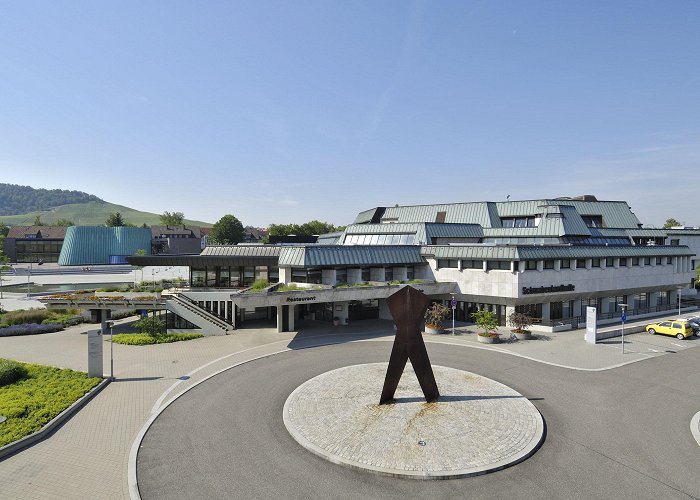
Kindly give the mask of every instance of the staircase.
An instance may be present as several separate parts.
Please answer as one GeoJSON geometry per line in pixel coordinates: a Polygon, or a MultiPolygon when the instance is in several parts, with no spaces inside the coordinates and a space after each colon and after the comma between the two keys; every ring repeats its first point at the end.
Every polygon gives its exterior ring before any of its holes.
{"type": "Polygon", "coordinates": [[[165,301],[165,308],[193,324],[201,328],[204,334],[213,335],[226,335],[232,332],[234,329],[233,325],[221,317],[210,312],[202,308],[185,296],[176,292],[163,292],[162,297],[165,301]]]}

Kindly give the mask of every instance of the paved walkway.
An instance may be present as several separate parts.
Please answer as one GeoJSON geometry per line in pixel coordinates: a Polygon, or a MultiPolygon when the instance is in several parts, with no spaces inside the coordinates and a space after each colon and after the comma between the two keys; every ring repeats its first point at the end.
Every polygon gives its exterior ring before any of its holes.
{"type": "MultiPolygon", "coordinates": [[[[276,332],[274,328],[241,329],[231,336],[209,337],[195,341],[152,346],[114,346],[114,363],[116,380],[51,436],[38,444],[0,462],[0,498],[47,499],[129,498],[127,477],[129,451],[136,437],[153,412],[180,392],[212,375],[237,363],[286,350],[292,350],[325,343],[356,341],[393,341],[392,323],[387,321],[367,321],[347,327],[334,328],[325,324],[307,325],[301,334],[276,332]]],[[[700,345],[698,337],[679,342],[675,338],[638,334],[626,336],[626,354],[622,355],[618,339],[597,345],[585,344],[582,331],[564,332],[539,336],[536,340],[500,344],[495,347],[487,347],[477,343],[473,327],[459,326],[456,335],[433,335],[425,337],[426,341],[446,343],[482,349],[490,349],[555,365],[584,370],[600,370],[700,345]]],[[[97,325],[81,325],[62,332],[33,336],[0,338],[0,351],[3,357],[87,371],[87,330],[95,329],[97,325]]],[[[105,352],[105,368],[109,366],[109,348],[105,352]]],[[[115,333],[125,328],[124,321],[119,321],[115,333]]]]}

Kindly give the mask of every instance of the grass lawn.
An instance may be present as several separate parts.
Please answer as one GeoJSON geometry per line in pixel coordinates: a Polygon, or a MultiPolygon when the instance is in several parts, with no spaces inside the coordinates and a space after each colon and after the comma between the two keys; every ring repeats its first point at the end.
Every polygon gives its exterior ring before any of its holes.
{"type": "Polygon", "coordinates": [[[39,365],[23,363],[29,373],[27,377],[11,384],[0,387],[0,415],[7,417],[6,421],[0,425],[0,446],[6,445],[30,434],[34,433],[81,397],[100,382],[100,378],[91,378],[82,372],[39,365]]]}
{"type": "Polygon", "coordinates": [[[128,345],[149,345],[167,343],[191,340],[203,337],[203,334],[193,333],[165,334],[152,336],[147,334],[120,334],[114,335],[113,341],[116,343],[128,345]]]}

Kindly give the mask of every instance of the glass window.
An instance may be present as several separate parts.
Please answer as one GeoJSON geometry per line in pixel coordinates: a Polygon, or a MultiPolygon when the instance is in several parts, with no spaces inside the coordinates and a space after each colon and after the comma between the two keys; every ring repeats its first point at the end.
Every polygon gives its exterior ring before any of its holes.
{"type": "Polygon", "coordinates": [[[302,283],[306,283],[308,278],[306,269],[302,268],[292,268],[292,282],[302,283]]]}
{"type": "Polygon", "coordinates": [[[536,270],[537,268],[537,261],[535,260],[527,260],[525,266],[526,270],[536,270]]]}
{"type": "Polygon", "coordinates": [[[587,267],[586,266],[586,259],[578,259],[577,258],[576,263],[578,269],[587,267]]]}
{"type": "Polygon", "coordinates": [[[347,269],[336,269],[336,284],[341,283],[347,283],[347,269]]]}
{"type": "Polygon", "coordinates": [[[252,266],[247,266],[243,268],[243,287],[247,287],[252,285],[255,279],[255,268],[252,266]]]}
{"type": "Polygon", "coordinates": [[[544,263],[544,269],[554,269],[554,260],[545,260],[544,263]]]}
{"type": "Polygon", "coordinates": [[[438,268],[458,268],[458,260],[452,259],[438,259],[438,268]]]}
{"type": "Polygon", "coordinates": [[[408,280],[412,280],[414,279],[415,273],[414,266],[408,266],[406,269],[407,275],[406,275],[408,280]]]}
{"type": "Polygon", "coordinates": [[[490,270],[510,270],[510,261],[498,260],[487,260],[487,269],[490,270]]]}
{"type": "Polygon", "coordinates": [[[666,264],[668,265],[672,264],[672,257],[668,256],[666,260],[666,264]]]}
{"type": "Polygon", "coordinates": [[[560,268],[567,268],[567,269],[571,267],[571,264],[569,259],[563,259],[560,264],[560,268]]]}
{"type": "Polygon", "coordinates": [[[619,261],[619,265],[620,267],[627,266],[627,258],[620,258],[619,261]]]}
{"type": "Polygon", "coordinates": [[[679,246],[680,242],[680,240],[678,239],[671,239],[670,241],[670,245],[673,246],[679,246]]]}
{"type": "Polygon", "coordinates": [[[660,257],[656,257],[656,265],[662,265],[662,258],[660,257]]]}
{"type": "Polygon", "coordinates": [[[388,267],[384,269],[384,281],[386,281],[388,282],[393,280],[393,269],[392,267],[388,267]]]}
{"type": "Polygon", "coordinates": [[[632,266],[639,266],[639,258],[637,257],[633,257],[631,263],[632,266]]]}
{"type": "Polygon", "coordinates": [[[221,287],[226,288],[230,287],[230,271],[229,267],[223,267],[220,269],[219,276],[219,282],[217,286],[221,287]]]}
{"type": "Polygon", "coordinates": [[[322,273],[321,269],[311,269],[307,271],[307,282],[310,283],[317,284],[321,284],[322,280],[322,273]]]}
{"type": "Polygon", "coordinates": [[[190,272],[191,274],[191,287],[205,287],[206,272],[206,268],[200,268],[192,267],[190,272]]]}
{"type": "Polygon", "coordinates": [[[649,257],[647,257],[643,259],[644,265],[646,266],[651,265],[651,261],[649,257]]]}
{"type": "Polygon", "coordinates": [[[599,258],[595,258],[591,260],[591,266],[594,267],[600,267],[601,263],[599,258]]]}
{"type": "Polygon", "coordinates": [[[370,268],[362,268],[361,271],[361,277],[362,281],[366,282],[370,281],[370,268]]]}

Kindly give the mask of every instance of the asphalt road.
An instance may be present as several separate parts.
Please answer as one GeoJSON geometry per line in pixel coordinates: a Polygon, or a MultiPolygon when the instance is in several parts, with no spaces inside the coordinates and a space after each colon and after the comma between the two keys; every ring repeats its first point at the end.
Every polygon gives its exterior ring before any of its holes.
{"type": "Polygon", "coordinates": [[[304,450],[288,435],[282,420],[282,409],[287,396],[301,383],[323,372],[342,366],[388,360],[391,342],[369,342],[320,347],[275,355],[231,369],[192,389],[163,412],[144,437],[137,463],[140,493],[144,500],[182,498],[235,499],[355,499],[458,498],[653,499],[700,498],[700,448],[690,433],[689,421],[700,408],[700,349],[689,349],[603,372],[584,372],[560,368],[494,352],[435,344],[428,345],[432,363],[474,372],[504,383],[532,400],[545,419],[547,434],[544,444],[530,459],[507,469],[478,477],[443,481],[423,481],[385,477],[334,465],[304,450]]]}

